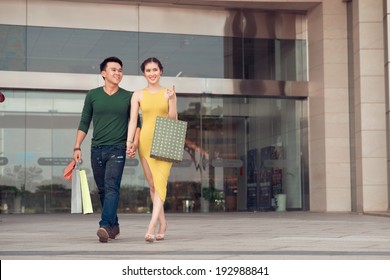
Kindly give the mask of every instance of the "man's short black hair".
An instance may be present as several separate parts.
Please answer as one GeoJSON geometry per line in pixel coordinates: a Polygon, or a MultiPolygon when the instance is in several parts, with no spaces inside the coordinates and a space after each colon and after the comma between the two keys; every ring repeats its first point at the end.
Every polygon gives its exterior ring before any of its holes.
{"type": "Polygon", "coordinates": [[[105,59],[104,60],[100,65],[100,72],[104,71],[106,68],[108,63],[110,62],[114,62],[119,63],[122,68],[123,66],[123,65],[122,61],[118,58],[113,56],[114,57],[109,57],[105,59]]]}

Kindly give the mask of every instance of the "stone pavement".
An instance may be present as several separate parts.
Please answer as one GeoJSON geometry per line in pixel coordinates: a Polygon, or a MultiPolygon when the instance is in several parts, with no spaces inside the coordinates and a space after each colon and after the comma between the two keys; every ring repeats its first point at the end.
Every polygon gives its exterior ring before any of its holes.
{"type": "Polygon", "coordinates": [[[385,213],[372,215],[341,213],[286,212],[235,212],[233,213],[191,213],[167,214],[168,228],[165,241],[148,244],[143,239],[151,214],[119,214],[121,234],[117,240],[111,240],[107,243],[99,243],[96,234],[100,214],[6,214],[0,215],[0,260],[127,260],[157,259],[168,260],[329,260],[390,260],[390,216],[385,213]]]}

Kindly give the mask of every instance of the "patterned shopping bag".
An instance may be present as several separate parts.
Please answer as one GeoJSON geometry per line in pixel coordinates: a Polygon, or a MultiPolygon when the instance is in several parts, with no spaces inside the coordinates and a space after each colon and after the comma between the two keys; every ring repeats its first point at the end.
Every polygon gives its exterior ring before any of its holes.
{"type": "Polygon", "coordinates": [[[168,118],[157,116],[152,145],[150,157],[161,160],[172,162],[178,162],[182,161],[183,157],[184,148],[185,140],[187,129],[187,121],[176,120],[168,118]]]}

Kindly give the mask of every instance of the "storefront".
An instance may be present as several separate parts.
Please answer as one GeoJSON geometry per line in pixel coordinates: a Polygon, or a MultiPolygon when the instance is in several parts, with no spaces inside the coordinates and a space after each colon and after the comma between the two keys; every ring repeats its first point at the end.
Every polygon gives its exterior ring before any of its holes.
{"type": "MultiPolygon", "coordinates": [[[[169,179],[167,200],[165,205],[167,212],[272,211],[276,208],[275,194],[287,194],[286,209],[291,210],[308,210],[308,148],[307,99],[308,95],[307,76],[307,18],[301,13],[228,10],[217,8],[213,10],[143,6],[126,6],[126,12],[132,16],[124,27],[99,28],[100,23],[93,28],[81,19],[70,26],[59,18],[56,22],[36,18],[35,0],[26,7],[30,21],[25,24],[0,24],[3,44],[0,68],[3,77],[17,77],[12,87],[2,89],[7,100],[1,106],[0,140],[2,148],[0,166],[1,208],[3,213],[40,213],[69,212],[71,182],[62,178],[63,169],[69,162],[86,90],[102,84],[98,71],[98,64],[107,56],[116,55],[123,60],[125,77],[121,87],[133,90],[144,86],[139,70],[140,61],[149,56],[159,57],[164,65],[164,82],[167,86],[175,84],[179,98],[178,104],[179,118],[189,122],[183,162],[174,165],[169,179]],[[183,16],[182,25],[172,26],[161,17],[174,14],[183,16]],[[147,25],[144,21],[152,12],[160,24],[147,25]],[[208,30],[196,25],[200,22],[212,25],[208,30]]],[[[149,212],[151,207],[148,189],[138,157],[127,161],[121,188],[120,212],[149,212]]],[[[94,207],[100,207],[90,167],[89,156],[90,132],[83,146],[84,167],[87,171],[94,207]]],[[[49,12],[58,13],[60,7],[52,3],[45,8],[49,12]]],[[[80,4],[80,9],[86,9],[89,4],[80,4]]],[[[118,5],[111,8],[120,14],[118,5]]]]}
{"type": "MultiPolygon", "coordinates": [[[[283,192],[288,195],[287,208],[304,210],[302,156],[304,147],[302,138],[306,129],[302,120],[305,114],[305,101],[300,99],[285,99],[203,95],[195,96],[179,95],[179,118],[188,121],[188,129],[185,146],[184,159],[180,164],[174,164],[169,181],[166,207],[167,211],[176,212],[274,210],[274,194],[283,192]]],[[[4,150],[1,163],[2,177],[2,210],[11,213],[19,212],[46,213],[64,211],[69,211],[71,182],[62,178],[63,171],[70,159],[73,142],[85,94],[68,92],[9,91],[5,91],[8,110],[2,113],[2,139],[4,150]]],[[[122,184],[120,208],[122,212],[144,212],[150,210],[149,193],[138,158],[127,160],[122,184]]],[[[99,207],[97,193],[90,168],[89,157],[89,150],[90,137],[83,145],[84,167],[87,171],[96,208],[99,207]]]]}

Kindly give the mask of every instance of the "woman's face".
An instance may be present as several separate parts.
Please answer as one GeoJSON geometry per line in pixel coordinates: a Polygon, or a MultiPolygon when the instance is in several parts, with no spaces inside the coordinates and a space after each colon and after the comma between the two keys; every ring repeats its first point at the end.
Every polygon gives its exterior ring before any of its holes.
{"type": "Polygon", "coordinates": [[[144,75],[147,80],[149,84],[158,84],[161,76],[161,71],[157,63],[153,62],[151,62],[145,65],[144,75]]]}

